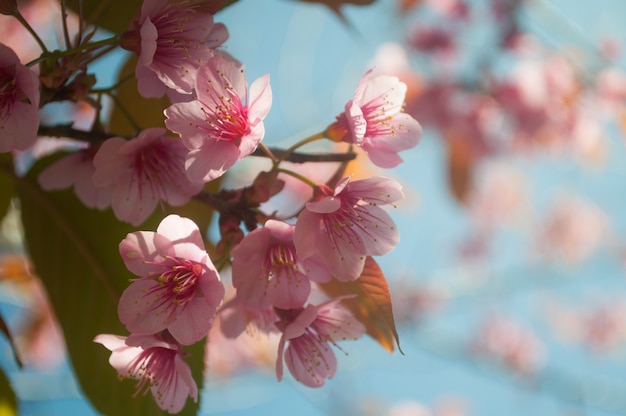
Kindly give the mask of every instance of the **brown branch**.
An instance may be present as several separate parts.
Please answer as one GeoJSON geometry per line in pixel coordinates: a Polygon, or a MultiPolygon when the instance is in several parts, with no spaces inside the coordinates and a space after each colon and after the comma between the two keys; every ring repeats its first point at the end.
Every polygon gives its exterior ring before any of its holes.
{"type": "MultiPolygon", "coordinates": [[[[130,137],[110,135],[104,132],[94,131],[88,132],[75,129],[68,124],[58,124],[60,125],[48,126],[40,125],[38,132],[39,136],[70,138],[87,142],[102,141],[112,137],[124,137],[129,140],[130,137]]],[[[321,162],[346,162],[356,159],[356,153],[350,152],[346,153],[322,153],[310,154],[294,152],[289,155],[283,160],[294,163],[321,162]]],[[[271,147],[270,150],[276,157],[281,158],[286,152],[285,150],[271,147]]],[[[250,155],[260,157],[269,157],[259,147],[250,155]]]]}

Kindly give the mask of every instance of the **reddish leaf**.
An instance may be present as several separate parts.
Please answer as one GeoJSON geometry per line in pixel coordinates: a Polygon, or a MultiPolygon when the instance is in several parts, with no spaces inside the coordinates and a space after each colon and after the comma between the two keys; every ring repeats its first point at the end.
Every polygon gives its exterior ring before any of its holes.
{"type": "Polygon", "coordinates": [[[449,188],[451,193],[460,204],[465,204],[471,190],[472,186],[473,167],[477,159],[476,153],[472,148],[468,140],[461,136],[448,134],[446,135],[447,155],[448,181],[449,188]]]}
{"type": "Polygon", "coordinates": [[[378,342],[383,348],[393,353],[396,343],[401,353],[398,334],[395,326],[389,289],[383,272],[372,257],[367,257],[362,274],[356,281],[342,282],[334,279],[327,283],[320,284],[320,288],[331,297],[346,295],[357,295],[353,298],[341,301],[366,328],[366,333],[378,342]]]}
{"type": "Polygon", "coordinates": [[[403,13],[407,13],[411,11],[416,7],[421,4],[423,0],[398,0],[398,7],[400,12],[403,13]]]}

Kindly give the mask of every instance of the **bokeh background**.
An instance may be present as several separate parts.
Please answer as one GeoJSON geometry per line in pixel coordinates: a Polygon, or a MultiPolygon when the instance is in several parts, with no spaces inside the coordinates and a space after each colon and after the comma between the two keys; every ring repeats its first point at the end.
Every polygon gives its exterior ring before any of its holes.
{"type": "MultiPolygon", "coordinates": [[[[351,170],[355,176],[386,175],[401,181],[407,197],[391,213],[401,231],[401,243],[388,255],[377,259],[389,281],[402,351],[390,354],[369,338],[340,345],[338,374],[321,389],[307,389],[289,377],[277,384],[274,373],[275,343],[258,335],[225,349],[209,347],[207,381],[202,396],[201,415],[350,415],[375,416],[626,415],[626,271],[624,267],[626,219],[626,152],[624,146],[626,79],[624,51],[626,4],[619,0],[572,1],[562,0],[387,0],[347,2],[338,13],[320,3],[290,0],[241,0],[215,17],[230,29],[225,49],[245,64],[249,81],[269,72],[275,101],[266,122],[266,144],[281,147],[324,129],[342,109],[367,69],[400,77],[409,87],[406,108],[425,128],[420,145],[402,154],[405,162],[396,169],[381,171],[361,156],[351,170]]],[[[2,273],[0,310],[12,327],[23,330],[20,338],[46,365],[17,368],[10,345],[2,337],[0,362],[20,399],[20,413],[26,415],[94,414],[77,387],[61,349],[61,335],[49,320],[37,283],[29,278],[20,257],[20,226],[14,214],[2,224],[2,273]]],[[[255,166],[244,163],[226,179],[236,184],[255,166]]],[[[113,58],[100,64],[104,84],[119,61],[113,58]]]]}

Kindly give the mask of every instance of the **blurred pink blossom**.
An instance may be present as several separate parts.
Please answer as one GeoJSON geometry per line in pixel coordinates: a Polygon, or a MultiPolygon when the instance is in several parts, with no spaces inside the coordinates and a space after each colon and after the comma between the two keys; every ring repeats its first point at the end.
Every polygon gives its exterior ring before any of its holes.
{"type": "Polygon", "coordinates": [[[33,267],[28,260],[19,255],[3,254],[0,258],[0,282],[14,286],[23,297],[24,305],[28,310],[12,331],[12,340],[21,362],[28,368],[39,370],[48,370],[60,367],[66,356],[66,347],[62,330],[57,320],[47,295],[45,287],[41,281],[32,271],[33,267]]]}
{"type": "Polygon", "coordinates": [[[206,345],[205,364],[211,376],[228,377],[252,369],[259,369],[271,371],[275,368],[276,349],[280,336],[278,331],[270,332],[247,330],[241,333],[236,337],[227,337],[222,331],[222,320],[218,318],[210,332],[206,345]]]}
{"type": "Polygon", "coordinates": [[[480,229],[491,231],[495,228],[505,226],[512,226],[529,217],[530,209],[528,202],[529,192],[529,186],[524,175],[504,162],[494,162],[485,162],[479,166],[475,176],[474,186],[469,198],[468,205],[472,218],[480,229]]]}
{"type": "Polygon", "coordinates": [[[621,347],[626,343],[626,304],[622,299],[604,298],[595,301],[581,300],[576,300],[575,305],[566,305],[554,299],[549,299],[547,306],[546,315],[551,327],[556,330],[557,336],[566,341],[581,344],[598,353],[619,352],[621,347]]]}
{"type": "Polygon", "coordinates": [[[545,348],[539,339],[532,331],[507,317],[503,316],[493,316],[483,322],[474,335],[470,348],[473,353],[495,361],[502,366],[523,374],[528,374],[536,372],[543,366],[545,357],[545,348]]]}
{"type": "Polygon", "coordinates": [[[548,211],[538,231],[538,249],[545,257],[563,261],[570,264],[574,264],[584,261],[590,257],[601,244],[605,243],[610,235],[609,217],[599,207],[590,202],[570,196],[558,199],[548,211]]]}
{"type": "Polygon", "coordinates": [[[454,33],[441,27],[427,27],[419,25],[409,31],[407,35],[407,44],[413,49],[418,52],[435,54],[447,56],[451,55],[455,52],[456,48],[454,33]]]}

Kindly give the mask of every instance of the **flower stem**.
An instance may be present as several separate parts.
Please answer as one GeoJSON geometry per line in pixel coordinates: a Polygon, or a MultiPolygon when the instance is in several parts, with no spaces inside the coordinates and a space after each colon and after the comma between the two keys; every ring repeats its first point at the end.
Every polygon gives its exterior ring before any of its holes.
{"type": "Polygon", "coordinates": [[[126,82],[133,78],[135,75],[133,72],[117,81],[116,83],[108,87],[102,88],[98,88],[90,90],[91,93],[100,94],[108,94],[116,89],[126,82]]]}
{"type": "Polygon", "coordinates": [[[43,52],[47,54],[48,50],[42,40],[39,36],[34,30],[30,24],[26,21],[22,15],[18,10],[14,15],[14,16],[25,28],[33,37],[39,45],[43,52]]]}
{"type": "Polygon", "coordinates": [[[62,17],[61,15],[62,22],[63,34],[66,47],[67,48],[71,48],[72,44],[70,39],[68,27],[67,22],[68,12],[67,14],[66,2],[65,0],[61,0],[61,7],[62,17]]]}
{"type": "Polygon", "coordinates": [[[322,139],[326,137],[324,132],[320,132],[304,139],[287,149],[278,159],[274,159],[273,166],[275,170],[280,163],[286,159],[294,152],[299,148],[309,143],[322,139]]]}
{"type": "Polygon", "coordinates": [[[259,147],[272,161],[275,166],[276,166],[278,160],[270,148],[265,145],[263,142],[259,143],[259,147]]]}
{"type": "Polygon", "coordinates": [[[277,168],[276,170],[283,173],[287,174],[305,183],[313,188],[315,188],[319,185],[314,182],[308,178],[298,173],[288,169],[281,168],[277,168]]]}

